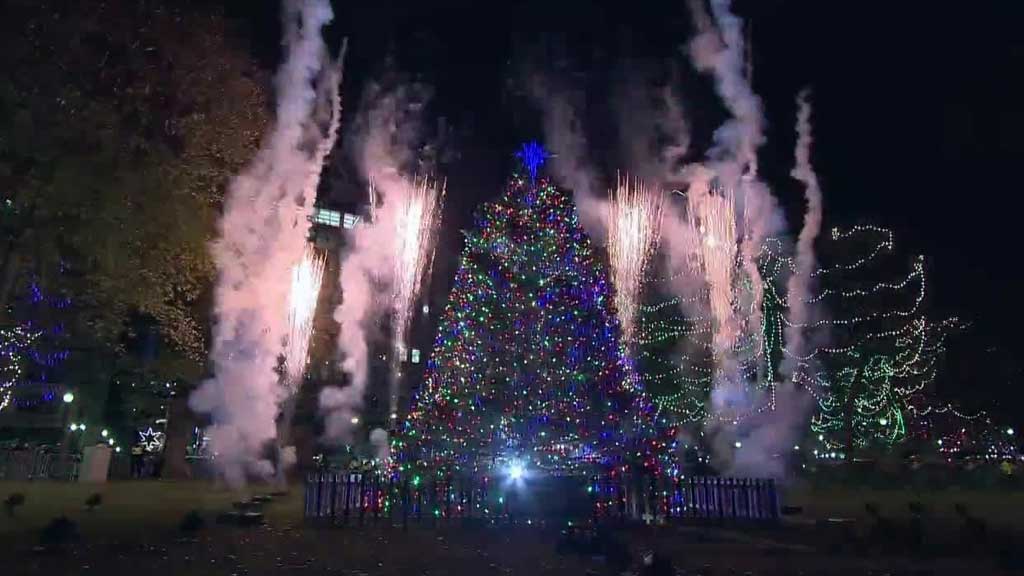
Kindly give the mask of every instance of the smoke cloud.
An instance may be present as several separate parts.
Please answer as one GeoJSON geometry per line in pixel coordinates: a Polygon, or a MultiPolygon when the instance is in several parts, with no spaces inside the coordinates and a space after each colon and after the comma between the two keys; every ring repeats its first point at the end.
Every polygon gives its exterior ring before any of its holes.
{"type": "Polygon", "coordinates": [[[243,484],[249,474],[268,478],[275,470],[264,454],[276,434],[275,420],[285,394],[277,370],[287,332],[287,310],[291,270],[300,261],[307,239],[308,225],[323,161],[334,143],[338,127],[341,60],[331,60],[320,30],[334,18],[328,0],[285,0],[282,15],[286,56],[276,79],[278,99],[274,127],[253,162],[231,183],[225,199],[224,213],[212,251],[219,272],[215,295],[215,318],[211,355],[215,376],[201,385],[189,400],[193,410],[211,415],[213,423],[207,431],[221,472],[231,485],[243,484]]]}
{"type": "Polygon", "coordinates": [[[659,86],[652,86],[650,81],[631,66],[623,73],[616,98],[619,144],[631,174],[651,186],[669,190],[680,181],[683,160],[689,150],[690,134],[684,113],[681,96],[676,91],[672,82],[659,86]]]}
{"type": "Polygon", "coordinates": [[[370,432],[369,438],[370,444],[373,450],[375,458],[383,462],[389,461],[390,455],[390,451],[389,436],[387,431],[381,428],[376,428],[370,432]]]}
{"type": "Polygon", "coordinates": [[[684,313],[710,316],[712,324],[713,384],[706,430],[717,468],[730,473],[781,476],[785,469],[778,457],[793,440],[803,422],[804,406],[793,389],[777,389],[763,359],[737,356],[750,342],[757,353],[764,352],[761,333],[762,281],[757,259],[765,239],[785,231],[784,216],[767,185],[758,178],[757,151],[765,142],[762,103],[750,84],[743,34],[743,22],[730,11],[730,0],[710,0],[710,14],[702,0],[690,0],[689,5],[697,33],[690,43],[688,53],[695,68],[713,75],[716,91],[731,116],[716,130],[705,162],[688,165],[681,174],[687,189],[685,205],[675,212],[675,218],[666,218],[665,245],[669,271],[674,278],[673,289],[682,298],[684,313]],[[756,375],[742,368],[755,361],[756,375]]]}
{"type": "Polygon", "coordinates": [[[355,424],[353,420],[361,412],[369,376],[369,354],[371,345],[381,334],[379,319],[393,312],[391,298],[400,239],[397,234],[404,202],[414,191],[412,173],[429,168],[417,164],[422,112],[427,93],[421,86],[400,85],[387,90],[376,84],[366,90],[361,113],[353,128],[350,142],[358,170],[365,180],[372,183],[374,191],[371,221],[346,231],[346,252],[341,262],[340,282],[343,300],[333,315],[341,327],[338,345],[342,358],[342,368],[350,379],[346,387],[327,387],[321,392],[320,405],[325,421],[325,439],[334,442],[350,442],[355,424]]]}
{"type": "Polygon", "coordinates": [[[783,373],[792,378],[796,370],[798,361],[805,353],[805,337],[802,326],[812,320],[813,311],[809,302],[812,288],[811,275],[816,265],[814,249],[814,244],[822,226],[823,198],[816,174],[810,162],[811,145],[813,141],[811,122],[811,108],[808,91],[804,90],[796,97],[798,106],[796,127],[797,137],[795,152],[795,166],[790,175],[804,184],[807,208],[796,246],[795,270],[788,280],[787,290],[789,321],[785,329],[785,339],[789,356],[782,366],[783,373]]]}
{"type": "Polygon", "coordinates": [[[587,141],[582,122],[576,111],[581,108],[581,95],[556,82],[549,76],[535,74],[528,82],[529,95],[537,108],[542,112],[544,139],[552,155],[549,163],[551,172],[556,183],[572,191],[581,223],[593,239],[600,240],[605,238],[607,227],[608,200],[600,195],[599,191],[604,190],[598,173],[591,163],[588,152],[587,141]]]}
{"type": "Polygon", "coordinates": [[[796,385],[795,375],[804,363],[802,357],[806,352],[807,336],[802,325],[812,321],[815,311],[809,302],[812,288],[812,273],[815,267],[814,243],[821,229],[823,212],[823,199],[816,175],[810,163],[812,139],[808,93],[805,89],[797,97],[798,106],[796,128],[795,166],[790,175],[804,184],[807,208],[796,244],[795,269],[787,281],[788,322],[784,330],[786,352],[780,367],[780,375],[784,377],[774,388],[773,410],[756,415],[747,423],[742,433],[742,447],[736,450],[731,466],[732,472],[741,475],[760,475],[783,477],[788,459],[801,435],[801,427],[805,421],[811,398],[796,385]]]}

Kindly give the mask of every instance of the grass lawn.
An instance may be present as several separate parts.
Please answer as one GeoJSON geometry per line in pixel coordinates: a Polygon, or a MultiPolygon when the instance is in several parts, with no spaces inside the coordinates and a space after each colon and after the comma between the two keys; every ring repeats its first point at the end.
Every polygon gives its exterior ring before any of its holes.
{"type": "MultiPolygon", "coordinates": [[[[63,514],[76,521],[83,533],[141,529],[175,528],[186,512],[195,509],[209,517],[230,510],[232,502],[252,494],[266,493],[270,488],[257,486],[246,492],[237,492],[205,482],[145,480],[90,484],[39,481],[31,482],[0,482],[0,501],[15,492],[26,495],[26,503],[18,509],[13,519],[0,512],[0,534],[37,530],[55,517],[63,514]],[[102,494],[103,503],[95,512],[88,512],[84,502],[94,493],[102,494]]],[[[804,519],[851,518],[867,522],[865,504],[871,502],[877,504],[883,515],[897,520],[909,518],[908,502],[918,501],[924,504],[930,517],[938,521],[957,522],[954,505],[961,502],[966,504],[971,514],[983,518],[994,526],[1021,528],[1024,521],[1019,511],[1024,510],[1024,491],[998,490],[985,491],[952,489],[923,491],[836,487],[819,488],[803,486],[784,490],[784,504],[802,507],[804,519]]],[[[302,488],[296,484],[286,496],[276,499],[263,508],[266,518],[271,525],[292,526],[302,522],[302,488]]]]}
{"type": "Polygon", "coordinates": [[[1024,528],[1024,517],[1020,514],[1024,507],[1024,491],[1007,489],[973,490],[952,488],[940,490],[886,489],[839,487],[805,487],[793,487],[784,491],[783,504],[803,507],[803,517],[810,519],[851,518],[863,521],[869,520],[864,505],[869,502],[877,505],[882,515],[897,520],[910,518],[908,503],[916,501],[923,504],[929,517],[938,522],[960,522],[953,507],[958,503],[965,504],[970,514],[985,520],[994,527],[1017,529],[1024,528]]]}
{"type": "MultiPolygon", "coordinates": [[[[25,482],[0,482],[0,501],[13,493],[22,493],[26,496],[25,504],[18,508],[13,519],[0,511],[0,534],[38,530],[53,518],[63,514],[77,522],[83,534],[137,530],[174,529],[187,512],[194,509],[208,516],[231,510],[231,503],[247,495],[216,486],[208,482],[170,481],[147,480],[88,484],[43,481],[25,482]],[[102,495],[102,504],[93,512],[87,511],[85,501],[96,492],[102,495]]],[[[270,523],[286,525],[301,521],[302,512],[302,492],[300,488],[264,507],[264,513],[270,523]]],[[[264,489],[251,492],[257,494],[269,491],[264,489]]]]}
{"type": "MultiPolygon", "coordinates": [[[[140,568],[155,574],[246,574],[252,576],[298,570],[310,574],[364,576],[419,574],[527,574],[531,576],[617,573],[611,556],[558,553],[559,526],[512,526],[459,523],[403,528],[383,525],[332,529],[307,526],[302,522],[302,486],[262,507],[268,523],[259,527],[223,526],[211,522],[217,514],[231,509],[231,503],[249,495],[269,492],[268,487],[252,487],[250,494],[235,492],[204,482],[165,482],[148,480],[93,485],[50,482],[0,482],[0,500],[17,491],[27,496],[13,519],[0,512],[0,571],[4,576],[22,574],[138,574],[140,568]],[[81,538],[64,554],[38,554],[32,551],[42,526],[61,513],[77,522],[81,538]],[[208,521],[207,527],[194,535],[183,534],[176,528],[189,510],[199,510],[208,521]],[[103,504],[91,513],[83,504],[95,492],[103,495],[103,504]]],[[[668,527],[634,527],[615,530],[615,537],[629,553],[633,567],[643,551],[657,548],[687,573],[816,574],[881,574],[922,569],[932,574],[987,574],[997,570],[993,550],[961,553],[955,543],[959,533],[955,523],[930,536],[927,553],[889,552],[884,555],[843,546],[848,535],[809,525],[749,526],[700,524],[668,527]]],[[[982,492],[949,490],[925,492],[839,488],[788,490],[785,503],[804,507],[805,520],[841,517],[864,519],[864,502],[876,502],[886,516],[897,519],[908,516],[907,502],[920,501],[938,517],[953,520],[953,503],[964,501],[973,512],[995,522],[1021,525],[1015,514],[1024,508],[1024,494],[1005,491],[982,492]]]]}

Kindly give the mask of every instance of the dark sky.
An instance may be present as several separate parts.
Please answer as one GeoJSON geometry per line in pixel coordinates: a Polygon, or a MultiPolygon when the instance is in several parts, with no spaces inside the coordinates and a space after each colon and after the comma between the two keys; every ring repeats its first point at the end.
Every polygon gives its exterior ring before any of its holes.
{"type": "MultiPolygon", "coordinates": [[[[815,142],[814,159],[825,193],[827,226],[875,223],[896,229],[898,247],[908,259],[919,252],[928,256],[931,307],[937,315],[956,314],[974,323],[955,345],[941,390],[979,408],[998,403],[997,410],[1021,417],[1020,326],[1024,325],[1024,309],[1019,302],[1024,280],[1014,247],[1021,227],[1017,205],[1024,95],[1024,3],[996,0],[970,2],[749,0],[736,2],[735,11],[752,24],[755,90],[765,99],[769,143],[761,152],[761,170],[781,200],[799,214],[800,189],[786,177],[792,165],[794,94],[807,85],[813,90],[815,142]]],[[[449,183],[449,221],[464,227],[474,205],[499,195],[517,142],[541,137],[539,116],[516,88],[523,62],[535,58],[540,46],[563,56],[566,81],[586,90],[592,144],[601,148],[601,115],[613,108],[611,71],[633,66],[673,70],[698,142],[724,119],[708,79],[693,72],[681,50],[692,32],[684,1],[594,2],[563,0],[509,2],[405,2],[378,0],[338,3],[330,37],[350,36],[349,57],[344,90],[348,116],[354,113],[364,83],[390,70],[433,86],[431,116],[445,116],[458,133],[451,145],[459,158],[444,169],[449,183]]],[[[276,2],[232,2],[231,11],[250,20],[254,50],[271,67],[278,54],[276,2]]]]}

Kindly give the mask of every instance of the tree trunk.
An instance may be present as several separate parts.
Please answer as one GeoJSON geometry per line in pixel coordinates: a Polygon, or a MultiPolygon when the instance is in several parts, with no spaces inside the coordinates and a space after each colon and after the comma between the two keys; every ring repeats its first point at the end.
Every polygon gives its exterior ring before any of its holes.
{"type": "Polygon", "coordinates": [[[171,479],[191,479],[191,470],[186,459],[186,450],[195,425],[195,416],[188,407],[188,395],[179,395],[170,401],[165,437],[163,477],[171,479]]]}
{"type": "Polygon", "coordinates": [[[21,256],[19,246],[17,240],[11,239],[7,243],[2,264],[2,268],[0,268],[0,322],[7,319],[8,313],[8,309],[17,277],[20,270],[21,260],[21,256]]]}

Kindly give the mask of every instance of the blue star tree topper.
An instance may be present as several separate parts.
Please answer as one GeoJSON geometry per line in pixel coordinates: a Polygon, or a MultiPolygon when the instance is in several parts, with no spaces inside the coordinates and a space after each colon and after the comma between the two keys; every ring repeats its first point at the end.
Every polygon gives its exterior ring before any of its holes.
{"type": "Polygon", "coordinates": [[[527,169],[531,178],[535,180],[538,171],[541,167],[551,155],[536,141],[532,141],[522,144],[516,155],[527,169]]]}

